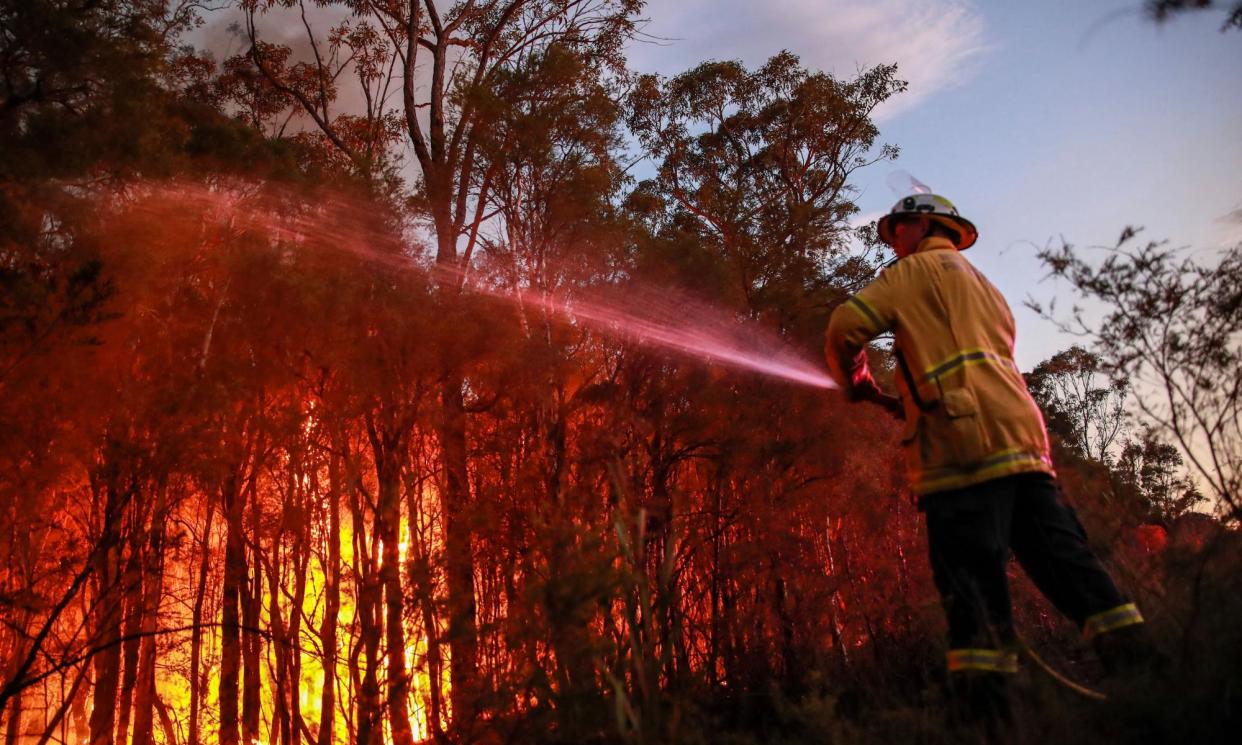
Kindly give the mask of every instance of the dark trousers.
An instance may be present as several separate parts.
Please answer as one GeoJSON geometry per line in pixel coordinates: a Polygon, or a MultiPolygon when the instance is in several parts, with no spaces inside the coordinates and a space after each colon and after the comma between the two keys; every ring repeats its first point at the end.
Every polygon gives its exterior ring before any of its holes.
{"type": "Polygon", "coordinates": [[[1087,544],[1086,535],[1072,508],[1059,499],[1056,481],[1045,473],[1027,473],[1000,478],[962,489],[924,495],[919,508],[926,513],[931,563],[934,578],[947,614],[951,649],[1002,649],[1015,641],[1006,568],[1011,549],[1030,578],[1055,607],[1081,627],[1087,618],[1125,604],[1112,579],[1087,544]]]}

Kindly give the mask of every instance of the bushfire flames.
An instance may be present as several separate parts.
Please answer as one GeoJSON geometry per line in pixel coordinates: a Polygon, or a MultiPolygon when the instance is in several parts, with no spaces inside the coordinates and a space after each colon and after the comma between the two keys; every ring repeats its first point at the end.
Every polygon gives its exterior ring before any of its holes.
{"type": "MultiPolygon", "coordinates": [[[[187,655],[191,637],[188,631],[167,635],[159,644],[169,652],[163,653],[157,667],[156,689],[162,730],[155,733],[155,742],[185,743],[192,705],[208,712],[218,710],[219,665],[220,629],[215,625],[204,630],[203,646],[208,652],[198,673],[203,679],[204,700],[193,702],[185,679],[192,673],[187,655]]],[[[318,734],[327,722],[332,727],[334,742],[350,742],[348,701],[338,704],[331,717],[324,717],[322,692],[329,679],[324,670],[330,659],[317,644],[321,642],[313,633],[303,633],[302,639],[291,640],[300,674],[296,687],[297,707],[304,733],[318,734]]],[[[410,721],[414,738],[419,742],[430,738],[429,714],[432,680],[426,672],[427,640],[425,632],[407,642],[405,653],[406,668],[415,671],[409,693],[410,721]]],[[[288,598],[299,592],[296,583],[304,581],[302,606],[295,611],[309,630],[323,627],[327,577],[324,565],[313,562],[303,579],[284,578],[277,592],[288,598]]],[[[292,702],[276,688],[271,670],[278,662],[269,658],[259,670],[262,708],[257,736],[250,739],[254,743],[280,742],[280,717],[290,715],[276,708],[292,702]]],[[[333,680],[348,680],[351,674],[349,638],[337,639],[333,680]]],[[[161,618],[168,627],[188,629],[194,622],[189,609],[172,607],[161,610],[161,618]]],[[[358,627],[358,607],[351,596],[343,594],[338,615],[344,627],[358,627]]],[[[353,531],[346,523],[342,527],[343,563],[352,564],[353,531]]],[[[410,540],[410,525],[403,519],[400,557],[405,564],[410,540]]],[[[66,743],[89,742],[89,737],[80,732],[77,740],[74,732],[65,726],[59,736],[66,743]]],[[[265,605],[260,607],[259,628],[272,628],[272,607],[265,605]]],[[[442,675],[436,684],[442,701],[449,698],[449,681],[442,675]]],[[[382,659],[379,666],[380,679],[387,678],[387,661],[382,659]]],[[[393,742],[390,732],[385,731],[384,743],[393,742]]],[[[443,716],[452,716],[446,705],[443,716]]],[[[312,531],[319,532],[323,526],[313,526],[312,531]]],[[[89,703],[84,714],[89,717],[89,703]]]]}

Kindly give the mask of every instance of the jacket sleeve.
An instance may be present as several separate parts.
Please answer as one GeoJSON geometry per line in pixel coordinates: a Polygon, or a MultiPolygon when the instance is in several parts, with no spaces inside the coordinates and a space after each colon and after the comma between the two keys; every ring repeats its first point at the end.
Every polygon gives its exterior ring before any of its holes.
{"type": "Polygon", "coordinates": [[[892,271],[887,271],[837,308],[831,315],[827,331],[825,351],[830,374],[847,394],[858,388],[877,388],[867,365],[865,351],[866,343],[881,334],[894,329],[896,322],[892,271]]]}

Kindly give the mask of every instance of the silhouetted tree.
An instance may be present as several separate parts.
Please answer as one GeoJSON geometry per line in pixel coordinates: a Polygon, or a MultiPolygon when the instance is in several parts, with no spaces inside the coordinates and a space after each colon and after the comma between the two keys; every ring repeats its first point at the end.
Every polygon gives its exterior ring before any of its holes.
{"type": "MultiPolygon", "coordinates": [[[[1174,439],[1198,476],[1236,519],[1242,507],[1238,491],[1242,484],[1242,354],[1237,343],[1242,327],[1242,246],[1233,247],[1207,263],[1180,257],[1180,252],[1157,241],[1131,247],[1137,231],[1127,228],[1100,264],[1089,262],[1080,249],[1068,244],[1042,251],[1039,255],[1055,277],[1064,279],[1084,298],[1102,302],[1106,309],[1100,323],[1089,323],[1078,308],[1062,325],[1089,336],[1107,372],[1115,379],[1129,383],[1136,402],[1146,418],[1174,439]]],[[[1051,316],[1039,303],[1030,303],[1034,309],[1051,316]]]]}
{"type": "Polygon", "coordinates": [[[1149,427],[1142,431],[1140,438],[1127,440],[1116,459],[1115,470],[1125,484],[1138,492],[1140,497],[1148,506],[1148,517],[1168,526],[1187,511],[1204,501],[1204,497],[1185,474],[1184,460],[1175,446],[1161,440],[1149,427]]]}
{"type": "Polygon", "coordinates": [[[1144,11],[1150,18],[1158,23],[1164,23],[1181,14],[1192,11],[1215,10],[1223,10],[1228,14],[1221,27],[1221,31],[1226,31],[1230,29],[1242,29],[1242,3],[1235,2],[1231,5],[1227,3],[1219,3],[1212,0],[1144,0],[1144,11]]]}
{"type": "Polygon", "coordinates": [[[1047,426],[1082,456],[1106,463],[1111,459],[1110,450],[1125,427],[1128,385],[1120,379],[1107,379],[1101,358],[1077,345],[1040,363],[1025,376],[1028,387],[1045,414],[1047,426]]]}

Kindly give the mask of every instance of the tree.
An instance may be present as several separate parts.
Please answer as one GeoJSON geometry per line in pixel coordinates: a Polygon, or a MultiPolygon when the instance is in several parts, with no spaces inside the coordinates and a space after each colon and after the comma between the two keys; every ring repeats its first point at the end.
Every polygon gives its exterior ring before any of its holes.
{"type": "Polygon", "coordinates": [[[1044,413],[1049,429],[1061,436],[1066,443],[1084,457],[1107,463],[1111,457],[1110,451],[1123,429],[1126,418],[1125,406],[1128,396],[1128,386],[1121,380],[1107,378],[1100,357],[1078,346],[1074,346],[1038,364],[1026,377],[1027,384],[1044,413]]]}
{"type": "MultiPolygon", "coordinates": [[[[114,95],[150,91],[151,75],[165,64],[171,41],[195,23],[199,4],[182,0],[159,0],[137,3],[126,0],[3,0],[0,4],[0,136],[18,136],[46,127],[49,114],[67,122],[103,104],[118,102],[114,95]]],[[[84,144],[84,129],[77,129],[64,141],[84,144]]]]}
{"type": "MultiPolygon", "coordinates": [[[[480,143],[489,124],[473,93],[491,83],[497,74],[554,43],[566,44],[588,54],[598,67],[620,68],[622,43],[633,32],[633,16],[641,6],[640,0],[493,0],[452,4],[447,10],[434,0],[398,4],[359,0],[339,4],[360,19],[368,30],[364,54],[355,46],[351,57],[367,91],[367,121],[384,120],[393,109],[404,125],[403,138],[414,153],[420,179],[415,205],[434,237],[436,265],[444,270],[441,289],[451,294],[459,289],[488,211],[491,181],[480,143]],[[401,88],[400,105],[390,110],[386,93],[391,82],[401,88]]],[[[471,501],[466,436],[465,378],[460,370],[447,369],[440,384],[440,450],[443,464],[450,616],[452,689],[457,722],[468,722],[475,707],[472,692],[478,683],[473,561],[470,530],[464,515],[471,501]]],[[[373,166],[369,151],[358,148],[346,135],[357,116],[331,113],[337,76],[344,67],[327,48],[306,23],[313,59],[294,63],[283,76],[271,60],[285,58],[285,51],[259,39],[256,18],[263,3],[244,0],[251,57],[258,70],[300,107],[332,145],[358,170],[368,175],[373,166]]],[[[347,38],[347,23],[333,32],[331,39],[347,38]]]]}
{"type": "Polygon", "coordinates": [[[1147,506],[1148,518],[1169,526],[1180,516],[1204,500],[1203,496],[1185,474],[1184,460],[1176,447],[1164,441],[1150,428],[1144,428],[1140,438],[1127,440],[1118,457],[1114,469],[1125,485],[1134,490],[1147,506]]]}
{"type": "MultiPolygon", "coordinates": [[[[1069,319],[1060,319],[1062,327],[1090,338],[1107,374],[1130,385],[1141,412],[1172,439],[1211,493],[1235,519],[1242,516],[1242,345],[1242,244],[1225,251],[1209,262],[1197,261],[1159,241],[1131,246],[1138,232],[1128,227],[1100,264],[1090,262],[1079,248],[1066,244],[1039,252],[1053,276],[1067,281],[1082,298],[1103,303],[1104,317],[1097,323],[1087,322],[1083,309],[1075,307],[1069,319]]],[[[1054,310],[1028,300],[1029,306],[1049,318],[1054,310]]]]}
{"type": "Polygon", "coordinates": [[[650,156],[660,163],[656,180],[644,188],[674,206],[671,224],[692,228],[727,272],[724,299],[755,314],[775,313],[780,329],[813,325],[815,337],[823,331],[818,315],[805,313],[809,294],[833,292],[841,277],[857,267],[845,251],[849,217],[856,212],[849,176],[872,162],[896,157],[897,149],[886,144],[872,155],[878,132],[870,117],[876,106],[905,89],[893,66],[877,66],[848,81],[805,69],[794,55],[783,51],[753,72],[736,62],[710,62],[667,80],[652,75],[640,76],[629,98],[629,123],[650,156]]]}
{"type": "Polygon", "coordinates": [[[1165,23],[1177,15],[1192,11],[1199,11],[1217,9],[1226,6],[1228,15],[1221,27],[1222,32],[1231,29],[1242,29],[1242,2],[1234,2],[1230,7],[1228,3],[1219,3],[1212,0],[1144,0],[1144,11],[1148,17],[1158,23],[1165,23]]]}

